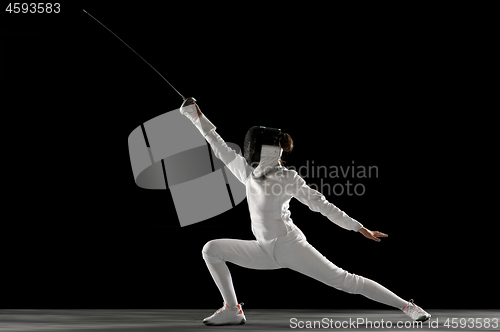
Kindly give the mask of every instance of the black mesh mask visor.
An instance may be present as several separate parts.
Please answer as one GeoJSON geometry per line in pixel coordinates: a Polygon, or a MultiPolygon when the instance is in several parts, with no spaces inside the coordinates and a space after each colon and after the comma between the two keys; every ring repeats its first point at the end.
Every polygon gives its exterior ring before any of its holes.
{"type": "Polygon", "coordinates": [[[264,126],[254,126],[249,129],[246,134],[244,142],[244,156],[248,164],[255,168],[260,163],[262,145],[279,146],[279,136],[281,133],[281,129],[262,127],[264,126]]]}

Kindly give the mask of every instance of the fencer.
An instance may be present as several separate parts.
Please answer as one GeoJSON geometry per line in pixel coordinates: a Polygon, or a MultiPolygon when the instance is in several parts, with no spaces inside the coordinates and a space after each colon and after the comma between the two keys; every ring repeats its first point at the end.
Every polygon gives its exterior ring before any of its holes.
{"type": "Polygon", "coordinates": [[[347,230],[358,232],[370,239],[377,241],[388,235],[377,231],[371,231],[331,203],[319,192],[310,188],[296,171],[287,169],[280,162],[281,154],[292,150],[293,142],[291,136],[278,129],[262,127],[252,127],[245,136],[244,149],[244,157],[238,154],[228,146],[215,130],[216,128],[201,111],[195,101],[186,100],[179,111],[190,119],[209,143],[215,154],[246,187],[246,194],[251,220],[251,228],[256,240],[221,239],[208,241],[202,249],[202,256],[223,298],[223,306],[212,315],[202,320],[205,325],[230,325],[244,324],[247,320],[237,299],[228,267],[225,262],[231,262],[240,266],[253,269],[273,269],[286,268],[302,273],[337,289],[354,294],[360,294],[375,301],[400,309],[414,320],[425,321],[432,316],[411,301],[404,300],[383,286],[370,279],[350,273],[332,263],[310,244],[301,230],[293,223],[289,209],[289,201],[294,197],[314,211],[319,212],[337,225],[347,230]]]}

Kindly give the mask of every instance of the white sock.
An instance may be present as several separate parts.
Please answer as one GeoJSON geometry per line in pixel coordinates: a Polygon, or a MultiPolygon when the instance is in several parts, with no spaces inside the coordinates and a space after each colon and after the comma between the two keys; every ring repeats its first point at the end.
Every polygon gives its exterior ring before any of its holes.
{"type": "Polygon", "coordinates": [[[222,296],[224,301],[229,307],[233,307],[238,304],[230,272],[225,262],[221,261],[216,263],[205,260],[205,262],[222,296]]]}

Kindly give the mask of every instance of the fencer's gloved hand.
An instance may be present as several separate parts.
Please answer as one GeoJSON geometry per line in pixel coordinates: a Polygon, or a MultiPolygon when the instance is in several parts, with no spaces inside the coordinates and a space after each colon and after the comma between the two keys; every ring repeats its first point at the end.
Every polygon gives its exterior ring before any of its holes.
{"type": "Polygon", "coordinates": [[[183,103],[180,108],[180,112],[193,122],[193,123],[198,129],[202,134],[204,138],[211,130],[215,130],[216,128],[201,112],[194,99],[192,98],[187,98],[183,103]]]}

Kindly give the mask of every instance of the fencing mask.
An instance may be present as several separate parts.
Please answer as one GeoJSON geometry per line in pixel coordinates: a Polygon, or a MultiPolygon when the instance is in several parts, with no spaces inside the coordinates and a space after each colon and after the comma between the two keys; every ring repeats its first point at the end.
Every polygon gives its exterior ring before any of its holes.
{"type": "Polygon", "coordinates": [[[256,179],[266,175],[274,166],[278,165],[279,158],[281,157],[282,150],[279,144],[279,138],[281,133],[281,129],[262,127],[264,126],[254,126],[247,131],[244,143],[244,156],[248,164],[252,166],[254,170],[252,174],[256,179]]]}

